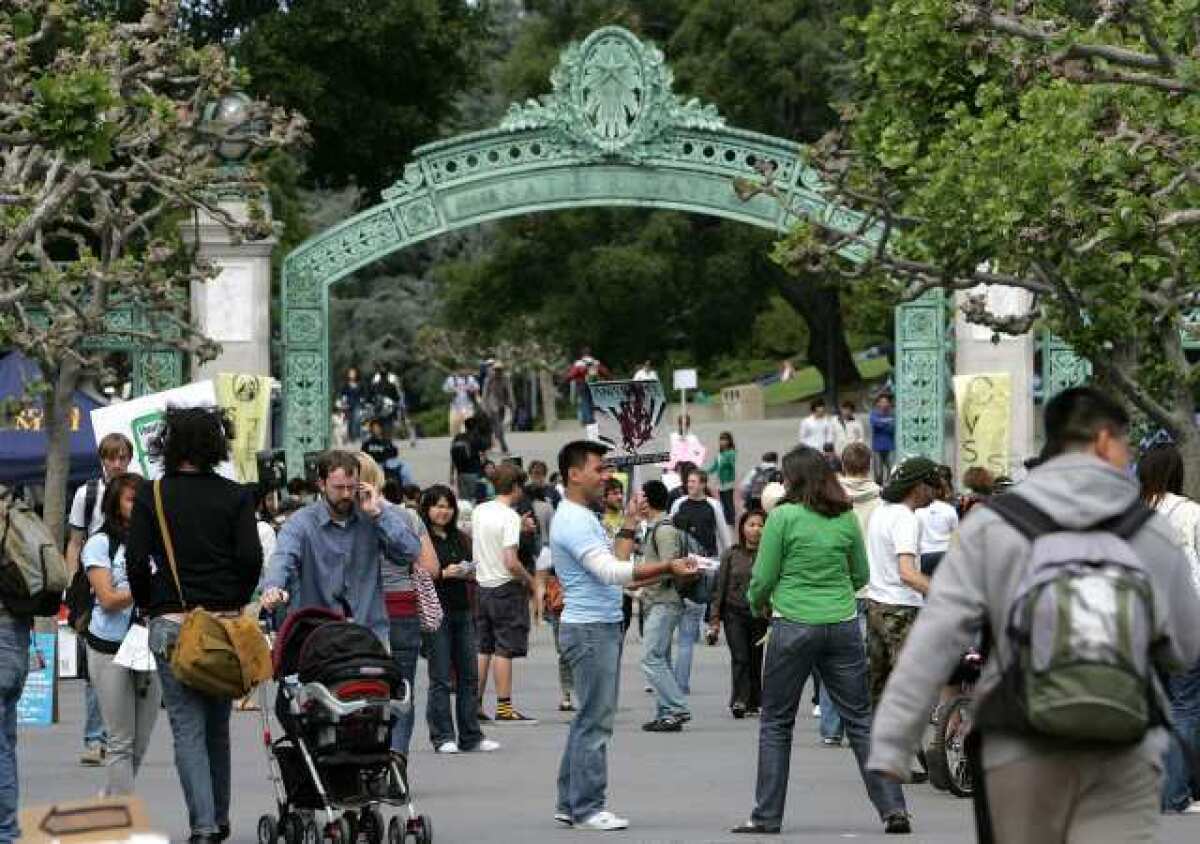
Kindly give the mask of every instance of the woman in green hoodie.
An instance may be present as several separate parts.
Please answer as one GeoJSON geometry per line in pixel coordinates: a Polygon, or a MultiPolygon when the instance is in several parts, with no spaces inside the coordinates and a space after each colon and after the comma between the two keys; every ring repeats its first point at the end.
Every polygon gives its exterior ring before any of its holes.
{"type": "Polygon", "coordinates": [[[732,433],[725,430],[719,436],[718,452],[713,461],[705,471],[711,476],[715,476],[718,481],[720,499],[726,524],[731,527],[735,524],[735,493],[737,481],[736,458],[736,449],[732,433]]]}
{"type": "Polygon", "coordinates": [[[845,491],[820,452],[802,445],[785,456],[782,467],[788,495],[768,516],[747,594],[750,609],[771,622],[763,669],[762,708],[755,807],[748,822],[731,830],[736,833],[776,833],[781,829],[787,789],[794,724],[804,685],[815,667],[842,718],[869,797],[883,820],[886,832],[901,833],[912,831],[901,786],[865,769],[869,751],[871,713],[865,653],[857,619],[855,593],[870,577],[861,530],[845,491]]]}

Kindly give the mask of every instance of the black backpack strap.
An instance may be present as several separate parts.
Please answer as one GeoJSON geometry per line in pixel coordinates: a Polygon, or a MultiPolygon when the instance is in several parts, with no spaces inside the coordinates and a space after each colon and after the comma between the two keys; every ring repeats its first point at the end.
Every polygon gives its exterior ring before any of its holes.
{"type": "Polygon", "coordinates": [[[997,513],[1005,521],[1020,532],[1031,542],[1044,535],[1062,530],[1060,525],[1042,510],[1017,493],[1006,493],[989,498],[984,505],[997,513]]]}
{"type": "Polygon", "coordinates": [[[1108,531],[1126,540],[1131,539],[1150,519],[1156,512],[1139,499],[1132,504],[1126,511],[1097,525],[1096,529],[1108,531]]]}
{"type": "Polygon", "coordinates": [[[98,497],[99,480],[94,478],[86,482],[85,492],[84,513],[84,523],[83,530],[85,534],[89,533],[93,517],[93,513],[98,497]]]}

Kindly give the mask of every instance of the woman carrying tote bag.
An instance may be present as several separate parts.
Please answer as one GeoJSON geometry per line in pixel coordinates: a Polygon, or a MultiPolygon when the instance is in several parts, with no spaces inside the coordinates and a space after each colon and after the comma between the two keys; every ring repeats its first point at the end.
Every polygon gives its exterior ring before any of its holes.
{"type": "Polygon", "coordinates": [[[191,844],[225,841],[230,834],[231,763],[229,729],[232,700],[203,693],[178,681],[171,669],[171,657],[187,607],[201,607],[212,613],[239,614],[253,595],[262,566],[262,553],[255,520],[255,498],[251,489],[215,474],[216,467],[228,459],[232,428],[222,411],[212,407],[170,408],[166,411],[162,433],[150,446],[151,457],[161,461],[164,474],[160,485],[164,520],[173,546],[174,567],[170,566],[155,505],[153,484],[142,484],[135,498],[127,550],[128,574],[135,605],[148,620],[150,649],[155,658],[174,739],[175,764],[188,809],[191,844]]]}

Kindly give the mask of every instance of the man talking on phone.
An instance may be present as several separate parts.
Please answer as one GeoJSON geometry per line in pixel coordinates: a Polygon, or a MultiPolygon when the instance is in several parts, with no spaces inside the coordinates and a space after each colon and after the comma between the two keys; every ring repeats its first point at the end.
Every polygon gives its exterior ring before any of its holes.
{"type": "Polygon", "coordinates": [[[292,610],[311,607],[331,609],[372,630],[386,645],[389,640],[389,620],[385,608],[381,578],[381,551],[388,556],[415,559],[421,550],[420,540],[398,508],[385,506],[381,491],[359,479],[359,462],[352,453],[333,449],[322,454],[317,465],[319,498],[292,515],[281,530],[263,585],[262,606],[268,610],[287,603],[292,610]]]}

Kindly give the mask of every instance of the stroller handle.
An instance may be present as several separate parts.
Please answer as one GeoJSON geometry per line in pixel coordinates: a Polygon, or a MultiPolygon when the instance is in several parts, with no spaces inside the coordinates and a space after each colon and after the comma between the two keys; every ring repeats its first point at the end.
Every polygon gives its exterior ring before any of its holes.
{"type": "MultiPolygon", "coordinates": [[[[360,711],[365,708],[375,705],[373,701],[359,700],[346,702],[339,699],[324,685],[320,683],[306,683],[301,688],[304,697],[317,700],[328,711],[340,717],[346,717],[360,711]]],[[[412,707],[412,690],[411,683],[405,678],[402,682],[402,692],[400,698],[389,701],[390,708],[397,713],[405,713],[412,707]]]]}

